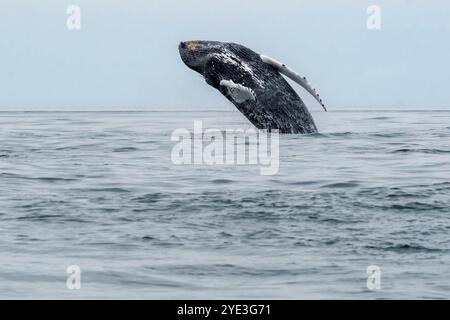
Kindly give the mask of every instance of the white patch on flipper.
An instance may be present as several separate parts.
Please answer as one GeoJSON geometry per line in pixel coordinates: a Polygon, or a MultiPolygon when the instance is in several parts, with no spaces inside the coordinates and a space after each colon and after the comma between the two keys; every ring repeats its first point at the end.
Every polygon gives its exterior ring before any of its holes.
{"type": "Polygon", "coordinates": [[[285,75],[300,85],[316,99],[321,105],[326,112],[327,110],[320,96],[317,92],[315,88],[310,85],[306,78],[299,75],[293,70],[288,67],[284,64],[274,59],[264,55],[260,55],[263,62],[268,64],[272,66],[277,69],[280,73],[285,75]]]}
{"type": "Polygon", "coordinates": [[[220,85],[226,88],[228,93],[231,97],[236,103],[242,103],[248,100],[256,101],[256,96],[253,90],[240,84],[236,84],[231,80],[221,80],[220,85]]]}

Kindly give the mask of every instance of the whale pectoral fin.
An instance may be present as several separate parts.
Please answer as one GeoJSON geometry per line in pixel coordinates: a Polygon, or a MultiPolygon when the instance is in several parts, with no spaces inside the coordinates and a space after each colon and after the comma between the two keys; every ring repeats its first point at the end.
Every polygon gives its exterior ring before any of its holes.
{"type": "Polygon", "coordinates": [[[313,96],[321,105],[326,112],[327,110],[322,100],[316,90],[316,89],[311,86],[308,82],[305,77],[302,77],[293,70],[288,67],[284,64],[276,60],[264,55],[261,55],[261,60],[265,63],[269,64],[281,73],[297,83],[301,86],[313,96]]]}
{"type": "Polygon", "coordinates": [[[236,84],[231,80],[221,80],[220,83],[221,91],[233,99],[234,102],[238,103],[242,103],[246,101],[256,101],[256,96],[253,90],[240,84],[236,84]]]}

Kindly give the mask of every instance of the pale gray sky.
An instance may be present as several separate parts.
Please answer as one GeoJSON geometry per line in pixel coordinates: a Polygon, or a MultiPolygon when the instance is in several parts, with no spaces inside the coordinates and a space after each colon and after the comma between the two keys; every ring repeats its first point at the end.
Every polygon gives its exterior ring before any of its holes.
{"type": "MultiPolygon", "coordinates": [[[[381,1],[351,0],[329,0],[311,1],[289,0],[231,0],[223,1],[201,0],[39,0],[2,0],[0,6],[0,110],[37,109],[148,109],[169,110],[220,109],[229,105],[225,98],[206,84],[202,78],[184,66],[178,56],[177,45],[180,40],[201,39],[237,42],[284,62],[303,75],[307,76],[323,97],[330,109],[346,106],[355,107],[388,106],[450,106],[450,2],[443,0],[385,0],[381,1]],[[73,3],[81,7],[81,30],[66,29],[67,7],[73,3]],[[382,19],[380,30],[367,30],[367,7],[372,4],[381,6],[382,19]]],[[[295,87],[308,104],[313,104],[300,87],[295,87]]]]}

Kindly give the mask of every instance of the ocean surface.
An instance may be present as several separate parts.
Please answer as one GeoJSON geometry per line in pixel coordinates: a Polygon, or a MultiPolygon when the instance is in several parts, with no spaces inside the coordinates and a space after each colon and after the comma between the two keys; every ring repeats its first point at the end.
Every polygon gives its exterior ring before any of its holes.
{"type": "Polygon", "coordinates": [[[143,112],[0,112],[0,298],[52,298],[69,299],[90,298],[195,299],[199,298],[302,299],[373,299],[450,298],[450,110],[389,110],[313,112],[320,135],[280,135],[280,164],[278,174],[270,176],[260,175],[260,165],[174,165],[171,160],[173,130],[180,128],[192,129],[195,120],[203,120],[203,128],[252,128],[246,119],[237,112],[143,112]],[[81,268],[81,289],[69,290],[66,284],[70,264],[81,268]],[[370,291],[367,285],[367,267],[372,265],[380,267],[380,289],[370,291]]]}

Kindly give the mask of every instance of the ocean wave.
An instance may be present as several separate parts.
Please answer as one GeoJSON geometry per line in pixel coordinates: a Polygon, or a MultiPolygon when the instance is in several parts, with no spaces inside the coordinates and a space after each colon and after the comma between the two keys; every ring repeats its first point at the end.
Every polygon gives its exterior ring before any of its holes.
{"type": "Polygon", "coordinates": [[[402,149],[397,149],[391,152],[396,153],[416,153],[435,154],[443,154],[450,153],[450,150],[446,150],[434,148],[416,148],[418,149],[410,148],[400,148],[402,149]]]}

